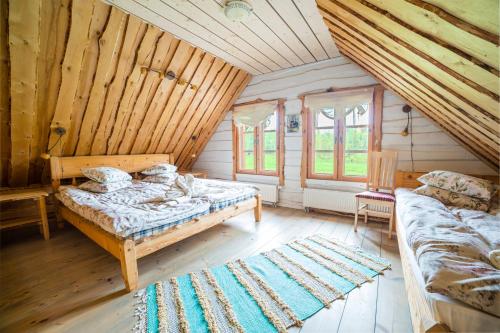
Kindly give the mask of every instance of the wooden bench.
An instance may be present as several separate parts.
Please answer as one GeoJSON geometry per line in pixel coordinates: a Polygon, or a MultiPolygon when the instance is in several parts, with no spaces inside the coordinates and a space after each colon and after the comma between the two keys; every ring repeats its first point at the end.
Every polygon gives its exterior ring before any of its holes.
{"type": "Polygon", "coordinates": [[[48,224],[46,204],[45,198],[49,195],[49,192],[40,188],[30,188],[26,189],[11,189],[0,191],[0,202],[4,202],[26,200],[34,200],[38,202],[40,217],[22,217],[5,220],[2,220],[0,224],[0,230],[22,226],[36,223],[40,225],[40,231],[46,241],[50,238],[50,233],[48,224]]]}

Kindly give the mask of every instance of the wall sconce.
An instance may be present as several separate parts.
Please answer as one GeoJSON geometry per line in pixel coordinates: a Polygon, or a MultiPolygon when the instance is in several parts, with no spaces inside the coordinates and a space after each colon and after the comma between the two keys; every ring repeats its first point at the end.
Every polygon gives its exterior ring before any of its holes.
{"type": "Polygon", "coordinates": [[[410,106],[408,105],[404,105],[402,109],[403,112],[407,114],[407,123],[405,128],[400,134],[405,137],[408,136],[409,132],[409,131],[413,130],[410,128],[410,124],[411,110],[412,110],[410,106]]]}
{"type": "Polygon", "coordinates": [[[51,157],[50,153],[55,146],[59,143],[63,135],[64,136],[66,133],[66,129],[62,127],[55,127],[54,130],[55,133],[59,136],[57,140],[51,147],[47,149],[47,152],[41,154],[40,157],[41,158],[45,160],[51,159],[49,158],[51,157]]]}

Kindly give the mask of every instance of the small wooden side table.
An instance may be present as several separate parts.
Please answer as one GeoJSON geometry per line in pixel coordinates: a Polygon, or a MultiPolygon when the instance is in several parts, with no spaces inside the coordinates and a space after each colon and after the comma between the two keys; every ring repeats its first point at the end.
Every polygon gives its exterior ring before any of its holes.
{"type": "Polygon", "coordinates": [[[16,189],[0,191],[0,202],[16,201],[23,200],[34,200],[38,202],[40,217],[28,217],[16,218],[4,221],[0,221],[0,230],[10,228],[36,223],[40,225],[40,230],[45,240],[49,240],[50,234],[47,216],[46,203],[45,199],[49,194],[47,191],[39,188],[34,188],[32,189],[16,189]]]}
{"type": "Polygon", "coordinates": [[[208,175],[206,171],[196,171],[182,170],[178,170],[178,172],[180,175],[191,174],[195,177],[198,178],[202,178],[206,179],[208,175]]]}

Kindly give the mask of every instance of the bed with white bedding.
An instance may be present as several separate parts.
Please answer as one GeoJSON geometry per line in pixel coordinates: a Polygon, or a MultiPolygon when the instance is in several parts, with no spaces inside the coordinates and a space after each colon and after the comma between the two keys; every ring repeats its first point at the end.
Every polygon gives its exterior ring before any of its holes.
{"type": "Polygon", "coordinates": [[[497,331],[500,326],[500,271],[491,265],[488,259],[489,251],[500,248],[500,218],[484,212],[447,207],[437,200],[429,197],[416,194],[407,189],[396,189],[396,206],[398,239],[413,320],[420,317],[420,325],[414,325],[414,329],[419,332],[435,329],[447,329],[457,332],[486,332],[497,331]]]}
{"type": "Polygon", "coordinates": [[[247,185],[213,180],[195,180],[191,177],[175,177],[175,183],[158,184],[136,180],[119,190],[103,194],[97,194],[80,189],[75,186],[62,186],[62,180],[72,180],[72,184],[76,184],[78,178],[84,177],[82,170],[94,169],[100,167],[119,169],[119,173],[126,174],[136,173],[165,164],[173,164],[174,158],[172,154],[145,154],[133,155],[50,157],[52,183],[56,197],[56,214],[59,224],[66,220],[120,261],[122,275],[127,291],[138,289],[138,275],[137,260],[170,245],[208,229],[231,218],[250,210],[254,211],[255,222],[260,222],[262,213],[262,201],[257,189],[247,185]]]}
{"type": "Polygon", "coordinates": [[[75,186],[60,186],[57,198],[68,208],[83,217],[91,221],[106,231],[121,237],[127,237],[136,240],[158,234],[172,227],[182,224],[200,216],[208,214],[235,204],[253,197],[257,194],[257,189],[251,186],[232,182],[204,179],[195,179],[195,194],[188,196],[173,182],[169,183],[153,183],[136,180],[132,181],[132,186],[108,193],[96,193],[82,190],[75,186]]]}

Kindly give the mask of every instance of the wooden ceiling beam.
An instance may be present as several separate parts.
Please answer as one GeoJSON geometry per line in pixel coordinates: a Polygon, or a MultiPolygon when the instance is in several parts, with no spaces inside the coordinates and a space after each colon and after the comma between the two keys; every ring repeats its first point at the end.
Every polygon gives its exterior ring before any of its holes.
{"type": "Polygon", "coordinates": [[[136,57],[133,69],[128,78],[121,97],[111,135],[108,140],[106,153],[111,155],[118,154],[119,147],[127,129],[134,105],[141,91],[145,79],[148,73],[141,70],[143,66],[150,67],[157,49],[159,39],[163,34],[160,30],[153,26],[148,26],[146,33],[140,44],[136,57]]]}
{"type": "MultiPolygon", "coordinates": [[[[488,66],[482,67],[471,61],[471,57],[449,44],[438,39],[435,35],[423,34],[405,22],[386,11],[379,8],[364,0],[358,0],[349,2],[342,2],[341,5],[346,10],[360,18],[362,18],[374,28],[388,36],[396,42],[420,57],[428,61],[455,78],[463,82],[472,88],[498,101],[498,72],[496,68],[491,72],[492,68],[488,66]]],[[[495,57],[495,51],[492,56],[495,57]]]]}
{"type": "MultiPolygon", "coordinates": [[[[210,86],[192,117],[186,127],[180,138],[175,142],[176,144],[173,150],[175,160],[177,165],[182,155],[183,158],[184,151],[189,143],[197,138],[196,128],[199,126],[199,123],[204,116],[213,99],[216,98],[217,92],[222,90],[222,86],[228,79],[232,80],[236,74],[236,70],[226,63],[218,72],[216,77],[210,86]]],[[[172,140],[176,140],[175,136],[172,140]]]]}
{"type": "Polygon", "coordinates": [[[182,102],[184,97],[188,98],[189,95],[184,95],[190,91],[193,96],[194,92],[190,86],[190,82],[192,81],[193,77],[198,71],[202,71],[209,66],[209,63],[203,61],[205,53],[201,49],[197,49],[190,62],[180,77],[180,79],[176,81],[176,85],[166,105],[162,109],[159,118],[151,132],[149,133],[150,141],[144,140],[143,144],[144,150],[148,153],[153,153],[160,142],[163,136],[164,131],[171,119],[173,112],[178,110],[179,103],[182,102]],[[203,68],[198,68],[203,65],[203,68]]]}
{"type": "Polygon", "coordinates": [[[429,108],[421,98],[412,91],[405,89],[405,85],[400,83],[395,83],[389,79],[381,72],[371,67],[349,50],[345,48],[340,42],[338,46],[341,53],[354,61],[367,71],[373,75],[382,82],[385,87],[393,91],[403,98],[415,108],[421,111],[423,115],[435,123],[454,140],[462,145],[475,156],[492,168],[497,169],[499,162],[496,158],[489,153],[485,152],[477,145],[471,146],[468,142],[464,142],[461,137],[457,136],[450,128],[445,125],[442,125],[436,117],[433,108],[429,108]]]}
{"type": "Polygon", "coordinates": [[[65,156],[71,156],[75,153],[79,138],[79,134],[86,108],[88,104],[99,57],[99,40],[103,33],[109,18],[111,8],[100,2],[96,2],[89,30],[89,37],[88,45],[84,52],[81,69],[79,73],[74,73],[74,79],[78,81],[76,93],[76,97],[73,101],[71,111],[70,123],[69,127],[65,127],[67,130],[65,145],[61,146],[62,150],[61,154],[65,156]]]}
{"type": "MultiPolygon", "coordinates": [[[[369,18],[364,17],[349,7],[335,0],[318,0],[318,4],[323,10],[332,14],[332,16],[338,17],[355,25],[357,30],[372,38],[385,47],[407,59],[412,59],[412,61],[418,63],[419,70],[424,74],[434,78],[457,93],[481,108],[496,122],[498,121],[498,96],[479,87],[472,87],[473,83],[469,79],[465,78],[450,70],[439,62],[431,58],[423,52],[413,47],[413,46],[372,22],[369,18]]],[[[402,29],[397,27],[393,27],[393,30],[402,29]]],[[[378,15],[374,15],[378,18],[382,19],[378,15]]],[[[351,5],[355,2],[348,2],[351,5]]]]}
{"type": "Polygon", "coordinates": [[[11,103],[11,152],[10,156],[11,186],[23,186],[27,184],[28,180],[31,138],[37,109],[37,58],[40,50],[38,40],[39,36],[40,6],[40,2],[24,1],[20,0],[9,3],[9,42],[11,77],[10,93],[11,103]]]}
{"type": "Polygon", "coordinates": [[[89,99],[78,136],[79,138],[75,154],[85,156],[90,154],[92,141],[98,126],[107,94],[109,86],[115,75],[120,52],[125,34],[125,30],[128,20],[128,15],[113,7],[104,32],[99,39],[99,58],[96,71],[93,79],[93,83],[89,99]]]}
{"type": "Polygon", "coordinates": [[[201,153],[205,148],[210,139],[216,131],[222,121],[223,121],[232,105],[234,104],[251,79],[251,76],[244,72],[240,71],[226,94],[212,114],[208,122],[202,130],[200,136],[200,140],[193,147],[189,156],[195,155],[186,162],[186,169],[190,170],[191,169],[201,153]]]}
{"type": "Polygon", "coordinates": [[[197,91],[203,83],[216,58],[207,53],[204,56],[202,61],[189,83],[191,86],[184,90],[183,95],[179,97],[177,105],[169,102],[163,113],[167,115],[162,126],[158,126],[155,130],[157,140],[154,139],[155,133],[153,136],[152,142],[148,148],[147,153],[155,153],[165,152],[172,136],[182,118],[187,116],[186,112],[196,95],[197,91]]]}
{"type": "MultiPolygon", "coordinates": [[[[182,138],[186,138],[185,141],[188,141],[186,128],[191,121],[210,88],[217,76],[224,66],[224,62],[220,58],[216,58],[211,67],[207,75],[197,90],[195,96],[189,105],[178,125],[176,126],[173,134],[165,137],[167,145],[164,152],[173,152],[175,149],[177,144],[183,140],[182,138]]],[[[174,152],[175,157],[177,156],[174,152]]]]}
{"type": "Polygon", "coordinates": [[[185,161],[189,159],[191,149],[199,142],[201,132],[204,127],[208,122],[212,114],[222,98],[227,94],[228,89],[230,89],[231,85],[239,71],[237,68],[232,68],[229,74],[225,79],[223,83],[218,90],[214,97],[206,107],[206,108],[198,122],[192,124],[197,126],[192,131],[190,128],[189,132],[192,133],[191,138],[186,144],[179,159],[178,166],[183,166],[185,161]]]}
{"type": "Polygon", "coordinates": [[[191,77],[201,61],[204,52],[200,49],[196,49],[187,43],[181,41],[176,50],[170,63],[165,67],[165,71],[171,71],[175,73],[176,79],[170,80],[167,78],[162,78],[158,77],[159,84],[150,104],[146,106],[147,110],[140,124],[137,135],[134,139],[134,143],[131,150],[131,154],[139,154],[145,152],[150,142],[152,134],[159,121],[163,121],[162,117],[165,113],[165,108],[168,103],[174,103],[178,102],[178,95],[186,89],[187,85],[181,85],[177,83],[181,80],[189,81],[191,77]]]}
{"type": "Polygon", "coordinates": [[[426,38],[434,41],[442,46],[446,47],[464,57],[483,68],[488,68],[489,71],[498,75],[499,64],[498,45],[498,36],[493,41],[490,38],[492,34],[485,32],[479,36],[470,32],[472,29],[465,29],[470,25],[450,15],[437,14],[445,11],[435,11],[436,6],[425,6],[422,1],[413,3],[406,1],[402,1],[396,2],[388,0],[366,0],[367,2],[381,10],[388,15],[395,16],[394,20],[426,38]]]}
{"type": "Polygon", "coordinates": [[[129,16],[122,48],[116,71],[116,75],[113,79],[108,91],[102,113],[101,119],[92,142],[91,155],[102,155],[106,153],[107,146],[107,142],[111,134],[120,102],[127,79],[131,73],[134,67],[134,62],[139,46],[145,35],[147,26],[143,21],[133,16],[129,16]]]}
{"type": "MultiPolygon", "coordinates": [[[[130,153],[141,125],[151,103],[162,80],[160,78],[157,72],[146,70],[145,77],[141,89],[133,106],[126,130],[120,144],[118,152],[121,155],[126,155],[130,153]]],[[[158,41],[154,57],[152,62],[149,67],[163,73],[172,60],[180,41],[174,38],[171,34],[164,32],[158,41]]]]}
{"type": "Polygon", "coordinates": [[[339,21],[335,22],[330,22],[327,16],[326,23],[336,37],[346,39],[355,44],[357,48],[363,50],[379,63],[382,63],[395,71],[396,75],[403,77],[416,86],[419,92],[423,91],[439,103],[435,108],[440,110],[446,117],[467,123],[471,128],[472,134],[484,138],[486,143],[493,147],[497,147],[500,142],[499,133],[493,129],[486,128],[475,120],[467,113],[462,110],[438,93],[439,91],[429,86],[428,82],[424,81],[425,77],[414,76],[411,70],[409,70],[409,66],[403,67],[404,63],[396,58],[394,54],[389,53],[379,47],[368,38],[357,32],[347,25],[339,21]]]}
{"type": "Polygon", "coordinates": [[[434,13],[467,31],[492,42],[498,41],[498,36],[500,33],[498,2],[489,0],[477,0],[473,1],[467,0],[456,0],[452,1],[434,0],[404,0],[417,5],[434,13]]]}
{"type": "Polygon", "coordinates": [[[345,37],[354,39],[362,47],[368,47],[373,53],[373,57],[377,58],[380,62],[385,62],[396,69],[398,73],[408,79],[418,81],[418,86],[428,91],[437,97],[449,106],[448,109],[458,117],[460,121],[464,121],[491,139],[498,143],[500,139],[497,129],[498,124],[490,118],[486,116],[476,108],[473,107],[461,97],[451,92],[445,86],[420,72],[415,64],[403,58],[399,55],[380,45],[371,38],[361,33],[344,21],[328,14],[324,13],[325,22],[335,37],[337,31],[346,33],[345,37]]]}

